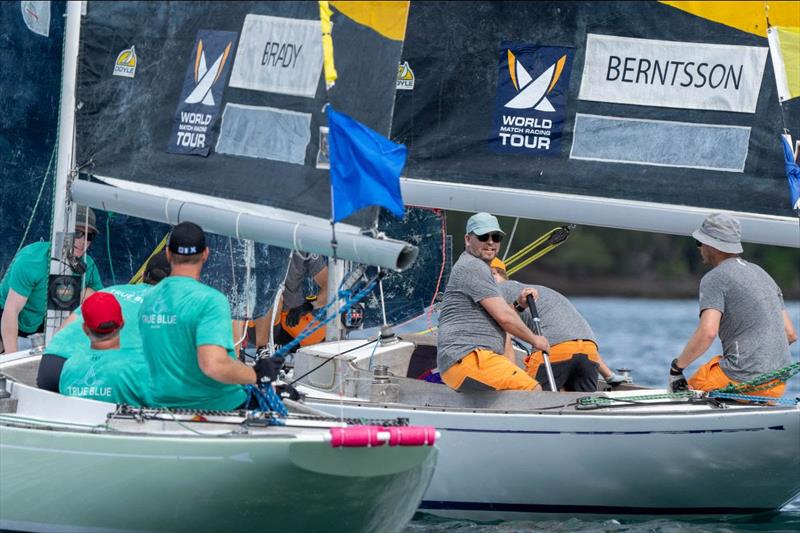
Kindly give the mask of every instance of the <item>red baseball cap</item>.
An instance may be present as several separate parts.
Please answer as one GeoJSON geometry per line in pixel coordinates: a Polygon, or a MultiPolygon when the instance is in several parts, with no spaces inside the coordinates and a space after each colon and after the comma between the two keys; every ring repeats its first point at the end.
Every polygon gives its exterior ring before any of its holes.
{"type": "Polygon", "coordinates": [[[81,311],[83,316],[84,322],[89,330],[98,334],[108,334],[122,327],[124,323],[121,308],[116,298],[112,294],[105,292],[96,292],[87,298],[81,306],[81,311]]]}

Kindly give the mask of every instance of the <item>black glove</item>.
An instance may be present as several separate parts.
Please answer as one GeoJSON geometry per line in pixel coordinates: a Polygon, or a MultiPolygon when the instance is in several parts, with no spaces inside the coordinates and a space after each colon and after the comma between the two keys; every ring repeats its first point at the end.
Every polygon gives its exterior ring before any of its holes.
{"type": "Polygon", "coordinates": [[[268,357],[262,357],[255,362],[254,370],[257,376],[257,384],[274,382],[277,378],[279,372],[283,364],[283,359],[268,357]]]}
{"type": "Polygon", "coordinates": [[[291,400],[296,401],[300,400],[300,393],[291,384],[283,383],[276,386],[276,391],[281,398],[287,398],[291,400]]]}
{"type": "Polygon", "coordinates": [[[293,308],[289,310],[287,314],[286,321],[287,326],[292,327],[296,326],[299,322],[301,317],[308,313],[312,312],[314,309],[312,302],[306,301],[299,306],[293,308]]]}
{"type": "Polygon", "coordinates": [[[677,392],[688,391],[689,389],[688,383],[683,373],[683,369],[677,365],[677,358],[672,361],[669,374],[668,392],[677,392]]]}

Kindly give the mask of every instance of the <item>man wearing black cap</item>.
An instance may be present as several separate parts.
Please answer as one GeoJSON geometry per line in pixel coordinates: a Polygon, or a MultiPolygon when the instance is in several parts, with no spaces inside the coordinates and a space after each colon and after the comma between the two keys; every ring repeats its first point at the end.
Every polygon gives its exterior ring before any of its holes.
{"type": "MultiPolygon", "coordinates": [[[[704,263],[713,267],[700,281],[700,324],[680,355],[670,363],[669,389],[673,391],[685,390],[687,385],[696,390],[711,391],[731,384],[735,385],[791,364],[789,345],[798,338],[785,307],[781,291],[772,278],[760,267],[742,259],[741,230],[739,222],[727,213],[711,213],[693,234],[704,263]],[[722,344],[724,354],[714,357],[686,381],[683,370],[707,351],[718,335],[722,344]]],[[[785,389],[785,382],[775,382],[771,388],[753,393],[758,395],[781,397],[785,389]]]]}
{"type": "Polygon", "coordinates": [[[223,294],[199,281],[203,267],[209,254],[203,230],[192,222],[183,222],[172,228],[166,253],[171,267],[171,275],[147,294],[139,314],[139,325],[146,358],[151,372],[153,388],[153,399],[156,407],[226,410],[236,409],[245,403],[246,393],[241,385],[257,383],[256,371],[237,360],[234,350],[230,309],[227,299],[223,294]]]}
{"type": "MultiPolygon", "coordinates": [[[[143,278],[144,283],[111,286],[100,291],[114,295],[121,306],[123,316],[128,326],[121,331],[120,342],[125,349],[138,354],[144,360],[142,343],[138,326],[138,314],[144,298],[151,288],[169,275],[170,270],[165,251],[161,250],[147,261],[143,278]]],[[[39,366],[37,381],[37,386],[41,389],[58,392],[60,376],[65,362],[75,353],[87,350],[89,346],[89,340],[83,330],[83,315],[80,307],[65,321],[61,328],[53,337],[47,346],[39,366]]]]}
{"type": "MultiPolygon", "coordinates": [[[[43,241],[28,245],[17,253],[0,284],[0,354],[5,351],[10,353],[18,350],[18,338],[43,332],[47,311],[47,295],[51,254],[51,242],[43,241]]],[[[86,253],[93,239],[98,233],[94,211],[83,206],[78,206],[72,255],[77,259],[84,259],[86,287],[84,297],[103,287],[98,270],[93,260],[86,253]]]]}

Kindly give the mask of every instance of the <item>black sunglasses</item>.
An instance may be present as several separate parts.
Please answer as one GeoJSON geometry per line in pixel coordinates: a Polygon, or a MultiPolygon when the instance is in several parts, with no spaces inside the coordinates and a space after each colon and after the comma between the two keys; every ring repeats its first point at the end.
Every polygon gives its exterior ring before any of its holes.
{"type": "Polygon", "coordinates": [[[77,230],[76,229],[74,238],[77,240],[85,237],[87,241],[91,242],[94,238],[95,234],[92,232],[87,233],[81,230],[77,230]]]}
{"type": "Polygon", "coordinates": [[[698,240],[695,239],[696,248],[697,247],[699,248],[704,244],[698,240]]]}
{"type": "Polygon", "coordinates": [[[500,243],[503,239],[503,234],[496,232],[492,233],[488,233],[481,235],[475,235],[477,239],[481,242],[487,242],[491,236],[492,242],[496,243],[500,243]]]}

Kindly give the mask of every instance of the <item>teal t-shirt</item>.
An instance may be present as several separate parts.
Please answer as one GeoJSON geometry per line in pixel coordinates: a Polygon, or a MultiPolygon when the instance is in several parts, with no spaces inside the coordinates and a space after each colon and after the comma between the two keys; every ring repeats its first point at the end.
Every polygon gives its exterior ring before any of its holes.
{"type": "Polygon", "coordinates": [[[59,387],[62,394],[118,404],[126,404],[139,407],[153,405],[150,394],[151,388],[148,366],[141,352],[121,348],[117,350],[96,350],[89,348],[74,351],[72,356],[65,363],[62,370],[59,387]]]}
{"type": "Polygon", "coordinates": [[[246,401],[246,393],[241,385],[224,384],[208,377],[200,369],[197,358],[197,348],[202,345],[216,345],[225,348],[231,358],[235,358],[230,308],[226,297],[220,292],[189,277],[176,276],[164,279],[145,296],[139,315],[139,326],[145,354],[150,370],[153,387],[153,398],[156,407],[191,408],[222,410],[235,409],[246,401]]]}
{"type": "MultiPolygon", "coordinates": [[[[0,285],[0,307],[4,306],[10,289],[27,298],[27,302],[19,314],[18,329],[26,333],[33,333],[39,328],[46,318],[47,308],[47,289],[50,266],[50,242],[42,241],[23,247],[13,260],[0,285]]],[[[91,257],[84,255],[87,268],[86,275],[86,285],[95,290],[99,290],[103,288],[97,267],[91,257]]]]}
{"type": "MultiPolygon", "coordinates": [[[[143,355],[143,346],[139,332],[138,315],[145,295],[153,286],[143,283],[141,284],[132,284],[116,285],[106,288],[101,291],[113,294],[120,304],[125,325],[121,331],[120,344],[124,348],[143,355]]],[[[83,330],[83,320],[80,308],[74,310],[78,318],[55,334],[45,349],[45,353],[59,356],[68,359],[74,353],[89,349],[91,342],[83,330]]]]}

